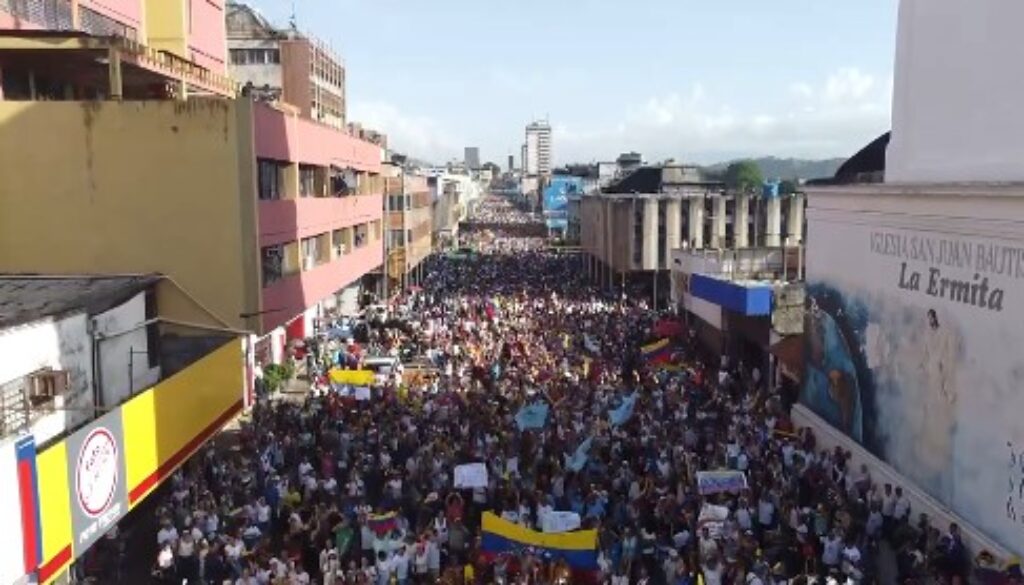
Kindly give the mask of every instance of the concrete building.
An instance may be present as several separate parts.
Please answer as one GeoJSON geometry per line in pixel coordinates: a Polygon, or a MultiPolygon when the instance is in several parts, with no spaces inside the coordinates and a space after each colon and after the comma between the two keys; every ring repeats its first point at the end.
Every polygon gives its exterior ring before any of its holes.
{"type": "Polygon", "coordinates": [[[615,170],[614,175],[617,177],[625,176],[640,168],[644,164],[642,155],[634,150],[626,153],[621,153],[617,158],[615,162],[615,170]]]}
{"type": "Polygon", "coordinates": [[[508,162],[507,171],[510,173],[514,171],[514,155],[510,154],[508,156],[508,162]]]}
{"type": "Polygon", "coordinates": [[[820,448],[841,447],[851,453],[851,465],[868,464],[874,480],[902,486],[915,512],[929,515],[931,525],[943,533],[952,521],[958,523],[970,556],[986,549],[1000,561],[1024,554],[1024,473],[1020,464],[1024,435],[1017,415],[1024,407],[1024,395],[1019,391],[1024,287],[1024,188],[1020,161],[1024,145],[1019,108],[1024,92],[1020,77],[1006,74],[1024,45],[1014,26],[1024,17],[1024,6],[1008,0],[981,0],[967,4],[950,0],[902,0],[899,9],[891,138],[880,168],[860,169],[863,173],[883,171],[884,183],[809,186],[805,378],[793,419],[814,429],[820,448]]]}
{"type": "Polygon", "coordinates": [[[580,240],[589,261],[588,268],[591,277],[608,287],[625,288],[652,299],[659,306],[668,302],[672,250],[679,248],[699,250],[742,248],[761,246],[799,245],[802,241],[804,198],[800,197],[785,198],[726,193],[724,184],[704,180],[696,167],[673,164],[659,167],[642,167],[613,182],[600,193],[584,195],[580,205],[580,240]]]}
{"type": "Polygon", "coordinates": [[[466,167],[469,171],[476,171],[481,169],[481,162],[479,148],[477,147],[466,147],[465,150],[464,162],[466,167]]]}
{"type": "Polygon", "coordinates": [[[394,292],[422,282],[423,273],[421,264],[433,251],[433,200],[427,176],[393,163],[386,163],[383,170],[386,183],[386,238],[385,245],[387,257],[386,264],[388,282],[387,291],[394,292]]]}
{"type": "Polygon", "coordinates": [[[552,169],[552,130],[550,124],[546,121],[534,121],[526,126],[526,140],[524,148],[524,174],[533,176],[550,176],[552,169]]]}
{"type": "Polygon", "coordinates": [[[0,194],[0,271],[52,273],[162,273],[175,280],[195,297],[176,309],[199,316],[212,314],[226,327],[253,332],[255,353],[261,362],[278,361],[284,355],[286,339],[308,336],[317,317],[357,292],[364,275],[383,263],[381,149],[341,131],[267,104],[232,98],[234,87],[205,69],[177,65],[172,71],[144,58],[150,52],[131,46],[123,50],[108,39],[74,36],[60,43],[8,36],[0,41],[0,71],[6,88],[10,77],[30,76],[65,90],[48,94],[46,101],[32,100],[32,94],[6,93],[0,104],[0,194]],[[98,50],[116,51],[115,68],[94,61],[98,50]],[[82,64],[72,79],[65,76],[67,62],[82,64]],[[152,87],[186,88],[169,95],[152,91],[152,87]],[[220,96],[186,98],[220,89],[220,96]],[[95,99],[119,94],[127,99],[95,99]]]}
{"type": "Polygon", "coordinates": [[[295,107],[302,116],[339,129],[347,128],[347,111],[345,77],[345,67],[340,57],[323,41],[294,29],[276,29],[252,7],[229,0],[226,6],[227,40],[230,57],[229,71],[232,77],[246,87],[246,92],[263,101],[281,101],[295,107]]]}
{"type": "Polygon", "coordinates": [[[0,556],[0,580],[6,583],[48,583],[65,578],[69,564],[89,551],[90,547],[167,478],[216,431],[241,410],[249,393],[243,374],[247,367],[246,352],[235,331],[226,330],[213,318],[187,323],[176,318],[170,298],[189,298],[189,293],[161,275],[116,276],[4,275],[0,277],[0,391],[0,496],[0,520],[5,526],[5,547],[0,556]],[[88,447],[92,455],[89,484],[78,481],[84,464],[81,453],[88,447]]]}

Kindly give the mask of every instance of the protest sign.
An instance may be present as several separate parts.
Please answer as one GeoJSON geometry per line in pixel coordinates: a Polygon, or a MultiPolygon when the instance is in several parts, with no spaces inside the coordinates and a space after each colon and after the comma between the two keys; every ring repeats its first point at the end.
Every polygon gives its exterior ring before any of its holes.
{"type": "Polygon", "coordinates": [[[578,513],[567,511],[552,511],[544,514],[542,518],[542,530],[546,533],[557,533],[568,532],[580,528],[581,524],[581,519],[578,513]]]}
{"type": "Polygon", "coordinates": [[[701,495],[708,495],[717,493],[728,492],[735,493],[747,488],[747,484],[745,475],[742,471],[727,470],[725,471],[697,471],[697,478],[698,490],[701,495]]]}
{"type": "Polygon", "coordinates": [[[454,470],[454,487],[458,489],[475,488],[486,488],[488,485],[488,473],[485,463],[472,463],[456,466],[454,470]]]}

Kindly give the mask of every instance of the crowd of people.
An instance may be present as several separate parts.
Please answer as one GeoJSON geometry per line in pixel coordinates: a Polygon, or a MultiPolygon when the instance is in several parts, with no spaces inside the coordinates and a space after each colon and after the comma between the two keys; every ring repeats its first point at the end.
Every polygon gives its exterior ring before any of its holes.
{"type": "MultiPolygon", "coordinates": [[[[351,342],[343,352],[318,352],[328,367],[358,368],[367,348],[396,356],[399,346],[418,347],[422,364],[419,375],[391,376],[360,397],[347,388],[326,387],[299,400],[260,400],[232,449],[206,449],[177,473],[161,510],[155,577],[170,582],[251,585],[282,584],[535,583],[690,584],[877,583],[880,543],[896,553],[900,581],[913,584],[938,575],[951,581],[966,576],[965,552],[957,526],[935,527],[915,512],[899,486],[877,485],[864,467],[851,465],[849,452],[820,449],[811,433],[793,427],[785,404],[756,364],[698,359],[692,333],[685,325],[671,338],[672,360],[651,364],[640,348],[659,339],[656,323],[672,319],[637,301],[603,293],[586,282],[577,257],[544,251],[542,241],[505,237],[499,232],[477,235],[471,243],[478,255],[431,258],[424,287],[388,301],[410,307],[402,327],[375,326],[365,348],[351,342]],[[584,529],[597,529],[598,571],[574,572],[531,547],[497,557],[481,555],[481,515],[487,511],[538,532],[552,511],[576,512],[584,529]],[[742,472],[746,488],[701,494],[695,475],[709,469],[742,472]],[[474,461],[486,463],[488,486],[465,490],[453,488],[453,468],[474,461]],[[544,403],[549,411],[541,427],[521,429],[516,417],[526,405],[544,403]],[[625,420],[611,420],[627,400],[634,405],[625,420]],[[590,447],[581,463],[576,456],[585,440],[590,447]]],[[[490,222],[515,224],[538,220],[497,199],[487,199],[476,213],[490,222]]]]}

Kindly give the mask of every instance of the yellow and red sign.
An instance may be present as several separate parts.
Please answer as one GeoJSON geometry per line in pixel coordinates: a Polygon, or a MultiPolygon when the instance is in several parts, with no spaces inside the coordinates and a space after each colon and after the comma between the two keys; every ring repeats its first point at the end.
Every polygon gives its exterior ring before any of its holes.
{"type": "MultiPolygon", "coordinates": [[[[124,478],[117,479],[127,491],[128,509],[135,507],[242,409],[245,384],[243,378],[245,354],[240,340],[235,339],[202,358],[187,368],[140,394],[102,418],[114,417],[123,431],[123,444],[109,450],[113,457],[123,459],[124,478]]],[[[81,447],[71,453],[68,447],[90,442],[90,437],[78,435],[95,432],[91,425],[40,452],[35,456],[38,481],[38,507],[42,549],[38,572],[38,583],[45,585],[62,575],[73,560],[87,549],[89,539],[81,538],[83,546],[76,546],[74,512],[76,503],[82,503],[81,481],[77,479],[81,447]]]]}

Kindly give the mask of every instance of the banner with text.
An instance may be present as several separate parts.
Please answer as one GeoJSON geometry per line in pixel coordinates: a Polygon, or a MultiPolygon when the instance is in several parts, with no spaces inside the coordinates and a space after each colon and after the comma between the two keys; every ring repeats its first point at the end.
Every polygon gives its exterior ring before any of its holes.
{"type": "MultiPolygon", "coordinates": [[[[801,402],[988,535],[1019,554],[1024,549],[1024,455],[1024,394],[1019,390],[1024,373],[1024,241],[1019,223],[1013,232],[989,218],[968,216],[978,208],[938,195],[914,212],[911,203],[901,203],[901,214],[864,213],[826,209],[811,213],[807,262],[806,369],[801,402]]],[[[1016,209],[1024,218],[1024,204],[1014,203],[1016,209]]]]}

